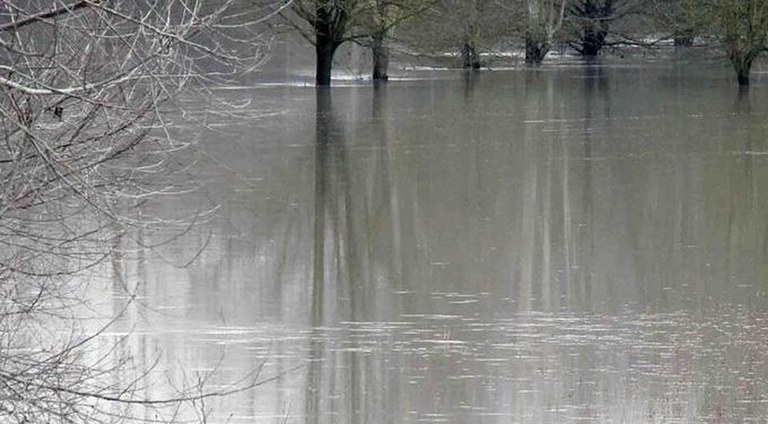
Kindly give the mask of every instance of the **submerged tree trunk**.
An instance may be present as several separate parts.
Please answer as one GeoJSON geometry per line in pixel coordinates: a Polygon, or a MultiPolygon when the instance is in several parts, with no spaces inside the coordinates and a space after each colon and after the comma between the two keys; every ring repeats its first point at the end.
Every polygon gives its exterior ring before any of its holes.
{"type": "Polygon", "coordinates": [[[765,43],[765,37],[761,37],[755,38],[751,33],[744,37],[731,37],[726,40],[726,50],[737,76],[738,85],[744,87],[749,86],[750,82],[750,73],[753,62],[763,51],[765,43]]]}
{"type": "Polygon", "coordinates": [[[582,49],[581,54],[585,57],[594,57],[598,56],[605,43],[606,32],[595,28],[591,23],[585,30],[582,39],[582,49]]]}
{"type": "Polygon", "coordinates": [[[466,21],[464,31],[464,38],[461,52],[462,56],[462,65],[464,69],[476,70],[481,68],[481,62],[477,47],[478,42],[481,36],[480,13],[479,4],[477,0],[465,0],[466,13],[466,21]]]}
{"type": "Polygon", "coordinates": [[[348,19],[347,10],[335,2],[323,2],[315,2],[314,17],[312,24],[314,28],[316,57],[316,85],[321,87],[326,86],[330,86],[331,80],[334,54],[339,46],[345,41],[346,27],[348,19]]]}
{"type": "Polygon", "coordinates": [[[749,86],[750,82],[750,71],[747,69],[738,69],[737,72],[737,79],[738,85],[744,87],[749,86]]]}
{"type": "Polygon", "coordinates": [[[318,37],[316,41],[316,86],[330,86],[331,80],[333,61],[333,57],[338,46],[338,45],[331,40],[323,37],[318,37]]]}
{"type": "Polygon", "coordinates": [[[462,64],[463,68],[468,69],[480,69],[481,67],[480,59],[476,48],[474,44],[471,40],[467,39],[464,43],[462,50],[462,64]]]}
{"type": "Polygon", "coordinates": [[[525,34],[525,63],[528,65],[540,65],[547,52],[548,48],[547,32],[545,27],[548,23],[546,17],[547,15],[546,4],[540,0],[526,0],[527,22],[527,26],[525,34]]]}
{"type": "Polygon", "coordinates": [[[614,10],[614,0],[582,0],[573,8],[575,17],[583,21],[583,27],[580,39],[575,47],[583,57],[589,58],[598,56],[605,44],[614,10]]]}
{"type": "Polygon", "coordinates": [[[560,0],[559,7],[556,0],[526,0],[527,21],[525,47],[525,63],[529,65],[540,65],[550,49],[554,35],[562,25],[568,0],[560,0]]]}
{"type": "Polygon", "coordinates": [[[372,38],[372,48],[373,72],[372,77],[374,81],[388,81],[389,48],[386,43],[384,34],[375,34],[372,38]]]}
{"type": "Polygon", "coordinates": [[[738,85],[744,87],[749,86],[750,82],[750,72],[752,63],[752,59],[731,54],[731,59],[735,72],[736,72],[738,85]]]}
{"type": "Polygon", "coordinates": [[[723,36],[721,40],[735,71],[739,87],[748,87],[750,83],[750,71],[754,60],[765,51],[768,40],[768,10],[766,0],[746,0],[742,1],[728,0],[720,3],[717,10],[719,15],[717,20],[714,24],[723,36]]]}
{"type": "Polygon", "coordinates": [[[525,52],[525,63],[528,65],[533,65],[537,66],[542,64],[544,58],[548,52],[550,47],[548,42],[534,36],[530,35],[526,37],[525,52]]]}

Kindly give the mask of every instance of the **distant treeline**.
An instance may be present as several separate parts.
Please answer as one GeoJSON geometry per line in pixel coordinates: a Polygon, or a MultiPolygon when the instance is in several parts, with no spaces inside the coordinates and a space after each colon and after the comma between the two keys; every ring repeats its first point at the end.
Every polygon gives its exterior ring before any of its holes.
{"type": "Polygon", "coordinates": [[[484,66],[480,55],[482,51],[504,44],[524,49],[525,64],[539,66],[553,46],[568,49],[586,58],[598,56],[606,47],[627,46],[652,46],[664,43],[685,46],[704,44],[720,47],[733,65],[739,85],[748,86],[751,66],[756,57],[765,49],[768,32],[768,0],[294,0],[275,4],[275,27],[296,31],[316,47],[316,83],[321,86],[330,84],[334,53],[342,43],[355,42],[372,50],[372,76],[374,80],[386,80],[391,45],[396,45],[421,54],[451,54],[458,58],[456,65],[475,70],[484,66]]]}

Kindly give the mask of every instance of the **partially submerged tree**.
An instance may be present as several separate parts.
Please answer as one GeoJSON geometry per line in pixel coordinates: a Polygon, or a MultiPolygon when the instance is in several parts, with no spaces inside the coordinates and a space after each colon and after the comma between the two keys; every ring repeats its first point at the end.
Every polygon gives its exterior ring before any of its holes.
{"type": "Polygon", "coordinates": [[[394,15],[398,12],[397,8],[390,2],[386,0],[373,0],[373,5],[370,16],[371,28],[370,45],[372,56],[372,77],[374,81],[384,81],[388,80],[388,73],[390,50],[388,43],[392,29],[391,23],[395,17],[394,15]]]}
{"type": "Polygon", "coordinates": [[[592,58],[598,56],[606,46],[634,45],[639,46],[650,46],[654,43],[645,39],[648,35],[654,35],[655,30],[651,19],[653,5],[650,1],[644,0],[569,0],[566,15],[569,35],[566,35],[569,45],[585,58],[592,58]]]}
{"type": "Polygon", "coordinates": [[[350,32],[353,26],[350,22],[356,15],[363,2],[362,0],[293,0],[290,10],[283,14],[287,21],[308,41],[314,45],[316,57],[316,66],[315,81],[318,86],[330,86],[334,55],[339,47],[345,42],[350,40],[350,32]]]}
{"type": "Polygon", "coordinates": [[[445,25],[455,26],[460,44],[460,64],[465,69],[474,70],[479,69],[485,65],[481,59],[481,51],[489,44],[493,43],[500,34],[497,20],[504,19],[501,13],[504,9],[494,2],[487,0],[444,0],[442,5],[443,9],[442,13],[445,25]],[[453,15],[452,19],[445,17],[453,15]]]}
{"type": "Polygon", "coordinates": [[[517,19],[510,19],[510,13],[517,8],[498,0],[437,0],[432,6],[402,28],[399,34],[399,39],[410,48],[416,57],[426,57],[435,62],[470,69],[478,69],[485,65],[481,59],[481,54],[488,51],[501,39],[503,34],[508,33],[511,25],[517,19]]]}
{"type": "Polygon", "coordinates": [[[525,35],[525,63],[531,65],[540,65],[551,47],[553,38],[562,25],[568,0],[526,0],[526,9],[527,15],[525,35]]]}
{"type": "Polygon", "coordinates": [[[372,80],[377,81],[388,81],[388,72],[390,53],[390,44],[394,29],[401,24],[425,11],[433,4],[435,0],[368,0],[369,6],[361,15],[361,27],[359,31],[361,37],[358,41],[362,46],[370,47],[372,56],[372,80]]]}
{"type": "Polygon", "coordinates": [[[750,82],[750,73],[753,62],[766,48],[766,43],[768,39],[768,0],[707,0],[693,1],[689,0],[684,3],[685,12],[698,30],[719,40],[725,51],[736,73],[737,81],[740,86],[748,86],[750,82]]]}
{"type": "Polygon", "coordinates": [[[609,33],[611,22],[616,19],[615,0],[574,0],[569,4],[568,11],[578,34],[574,40],[570,41],[570,45],[580,54],[585,57],[596,57],[605,45],[607,36],[609,33]]]}
{"type": "MultiPolygon", "coordinates": [[[[82,328],[77,310],[92,310],[82,299],[89,281],[82,272],[107,265],[117,241],[136,228],[152,228],[153,222],[134,213],[136,207],[179,187],[165,186],[163,178],[173,167],[170,153],[183,147],[189,140],[175,140],[165,126],[167,115],[186,86],[197,83],[202,87],[259,64],[261,43],[256,26],[259,16],[232,12],[233,0],[211,3],[194,0],[25,0],[0,2],[0,235],[0,414],[2,421],[24,423],[62,422],[71,423],[113,422],[131,419],[132,407],[154,408],[158,420],[173,420],[180,404],[226,393],[185,392],[169,399],[147,399],[139,391],[149,370],[132,368],[129,358],[95,353],[93,344],[120,314],[120,310],[98,329],[82,328]],[[134,377],[122,381],[117,374],[134,377]]],[[[182,221],[156,221],[161,226],[190,224],[182,221]]],[[[130,290],[120,287],[123,297],[132,298],[130,290]]]]}
{"type": "Polygon", "coordinates": [[[289,25],[298,31],[300,35],[315,47],[316,59],[315,83],[319,86],[327,86],[331,84],[334,55],[340,46],[352,40],[371,47],[373,55],[373,71],[374,79],[386,79],[389,55],[387,42],[391,29],[423,10],[430,0],[294,0],[290,3],[290,8],[281,14],[289,25]]]}
{"type": "Polygon", "coordinates": [[[462,64],[463,68],[468,69],[478,69],[482,66],[478,49],[481,25],[480,18],[482,3],[477,0],[467,0],[463,2],[463,12],[464,20],[463,31],[464,31],[461,50],[462,64]]]}

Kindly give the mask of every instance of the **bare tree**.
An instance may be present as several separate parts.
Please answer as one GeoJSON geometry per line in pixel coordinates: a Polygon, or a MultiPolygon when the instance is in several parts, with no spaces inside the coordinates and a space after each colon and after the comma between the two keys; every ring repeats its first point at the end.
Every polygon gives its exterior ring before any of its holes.
{"type": "Polygon", "coordinates": [[[388,55],[387,40],[390,32],[394,27],[424,10],[424,5],[433,0],[293,0],[281,14],[287,23],[305,39],[315,47],[316,57],[316,85],[321,86],[328,86],[331,82],[334,55],[339,47],[346,42],[353,41],[372,47],[374,61],[374,79],[386,79],[386,69],[388,65],[388,55]]]}
{"type": "Polygon", "coordinates": [[[372,80],[377,81],[386,81],[388,77],[388,71],[390,52],[390,44],[393,32],[396,27],[426,11],[434,4],[436,0],[369,0],[370,6],[361,18],[362,28],[361,33],[368,35],[358,41],[362,46],[370,47],[372,55],[372,80]]]}
{"type": "Polygon", "coordinates": [[[766,48],[766,43],[768,39],[768,0],[705,0],[699,1],[683,0],[683,13],[687,20],[698,33],[705,34],[719,40],[732,64],[737,77],[737,81],[740,86],[748,86],[750,82],[750,73],[753,62],[766,48]]]}
{"type": "Polygon", "coordinates": [[[579,35],[569,44],[584,57],[594,57],[598,55],[606,43],[606,38],[609,34],[611,23],[617,19],[616,14],[616,0],[579,0],[572,3],[569,8],[569,14],[579,35]]]}
{"type": "Polygon", "coordinates": [[[398,10],[386,0],[374,0],[374,6],[370,18],[371,33],[370,38],[370,44],[372,55],[372,77],[374,81],[384,81],[388,80],[389,55],[390,56],[388,41],[392,27],[391,23],[396,17],[398,10]]]}
{"type": "Polygon", "coordinates": [[[350,32],[353,26],[350,22],[357,15],[359,10],[363,5],[363,1],[359,0],[296,0],[291,5],[290,13],[283,14],[287,22],[297,30],[304,38],[315,46],[316,58],[316,85],[321,86],[330,86],[331,76],[334,55],[338,48],[345,42],[350,40],[350,32]]]}
{"type": "MultiPolygon", "coordinates": [[[[185,146],[185,141],[173,138],[165,123],[178,98],[190,84],[204,88],[257,66],[263,55],[258,28],[263,10],[236,10],[234,0],[207,3],[202,0],[7,0],[0,2],[0,274],[0,421],[21,423],[46,422],[114,422],[129,418],[132,406],[170,409],[165,419],[172,421],[180,404],[224,393],[184,392],[173,398],[148,400],[136,395],[146,369],[132,369],[129,359],[108,360],[88,354],[94,341],[116,316],[91,333],[77,325],[86,283],[83,272],[104,265],[118,239],[135,228],[169,223],[138,218],[131,207],[177,189],[162,179],[174,168],[172,152],[185,146]],[[137,378],[119,383],[106,377],[128,370],[137,378]]],[[[252,386],[256,380],[247,379],[239,388],[252,386]]]]}
{"type": "Polygon", "coordinates": [[[414,56],[428,59],[433,62],[470,69],[478,69],[487,64],[481,58],[482,53],[488,52],[508,34],[522,32],[513,24],[520,19],[521,8],[509,1],[485,0],[438,0],[422,13],[406,24],[398,32],[398,41],[409,47],[414,56]]]}
{"type": "Polygon", "coordinates": [[[566,12],[566,20],[570,36],[566,35],[569,45],[585,58],[590,58],[598,56],[606,46],[636,45],[647,46],[652,45],[641,38],[648,33],[648,25],[646,21],[654,5],[649,2],[638,0],[569,0],[566,12]]]}
{"type": "Polygon", "coordinates": [[[460,54],[461,66],[465,69],[477,70],[484,66],[480,56],[485,43],[490,40],[495,41],[497,28],[491,18],[492,13],[498,14],[503,9],[490,0],[443,0],[438,12],[441,16],[438,20],[442,21],[443,31],[446,36],[456,39],[460,46],[459,52],[460,54]]]}
{"type": "Polygon", "coordinates": [[[454,5],[448,6],[452,9],[461,9],[460,13],[465,19],[462,26],[463,32],[461,52],[462,62],[463,69],[478,69],[482,67],[478,46],[480,37],[481,25],[480,16],[482,3],[477,0],[467,0],[458,5],[454,5]]]}
{"type": "Polygon", "coordinates": [[[540,65],[551,47],[553,38],[555,34],[561,27],[563,22],[567,0],[526,0],[527,22],[525,36],[525,63],[531,65],[540,65]]]}

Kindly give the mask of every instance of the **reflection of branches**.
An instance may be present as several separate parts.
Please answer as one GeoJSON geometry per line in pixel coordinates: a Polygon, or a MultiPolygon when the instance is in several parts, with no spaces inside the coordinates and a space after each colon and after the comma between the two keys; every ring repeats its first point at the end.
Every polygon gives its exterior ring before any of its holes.
{"type": "MultiPolygon", "coordinates": [[[[208,395],[226,395],[229,391],[188,393],[165,401],[137,398],[141,379],[148,370],[135,370],[141,378],[121,386],[105,383],[107,376],[131,371],[129,358],[109,362],[103,356],[91,361],[94,341],[122,314],[118,311],[103,328],[82,335],[75,307],[91,308],[82,299],[86,289],[81,274],[86,270],[99,271],[119,235],[135,227],[190,230],[192,221],[186,217],[155,218],[135,213],[135,208],[165,195],[193,189],[193,185],[170,184],[169,176],[188,170],[178,153],[191,143],[174,140],[166,124],[174,101],[189,85],[223,81],[259,63],[261,45],[257,24],[268,10],[235,11],[235,0],[226,0],[213,8],[199,0],[170,0],[166,1],[30,0],[22,2],[6,1],[0,5],[0,171],[0,330],[0,397],[4,400],[0,415],[17,422],[101,422],[129,418],[118,411],[131,404],[179,404],[208,395]]],[[[237,387],[253,387],[248,382],[237,387]]]]}

